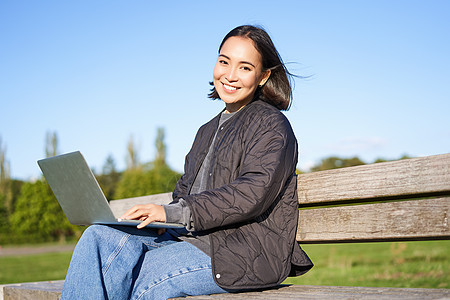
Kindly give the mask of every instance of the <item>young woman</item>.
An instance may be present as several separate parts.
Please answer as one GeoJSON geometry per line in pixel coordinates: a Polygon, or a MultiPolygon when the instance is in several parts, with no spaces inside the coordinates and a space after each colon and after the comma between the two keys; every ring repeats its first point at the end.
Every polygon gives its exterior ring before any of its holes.
{"type": "Polygon", "coordinates": [[[185,173],[177,183],[171,204],[162,206],[151,204],[134,206],[123,215],[123,219],[138,219],[144,221],[136,228],[93,225],[86,230],[75,249],[65,282],[62,299],[165,299],[178,296],[207,294],[265,288],[280,284],[286,277],[302,275],[312,267],[312,263],[295,241],[298,214],[297,203],[297,184],[295,172],[297,163],[297,142],[289,122],[280,111],[290,108],[292,94],[288,72],[270,38],[263,29],[252,26],[241,26],[232,30],[222,41],[213,74],[213,87],[210,98],[223,100],[226,108],[214,118],[199,129],[185,163],[185,173]],[[154,221],[182,223],[186,228],[156,232],[142,227],[154,221]]]}

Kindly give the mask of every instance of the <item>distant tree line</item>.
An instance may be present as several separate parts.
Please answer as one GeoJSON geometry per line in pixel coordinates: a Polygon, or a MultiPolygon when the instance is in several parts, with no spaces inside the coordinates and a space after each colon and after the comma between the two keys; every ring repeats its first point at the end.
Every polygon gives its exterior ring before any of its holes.
{"type": "MultiPolygon", "coordinates": [[[[85,227],[71,225],[66,218],[44,177],[34,181],[21,181],[10,178],[10,167],[6,157],[6,148],[0,140],[0,245],[5,244],[29,243],[49,241],[54,241],[79,238],[85,227]]],[[[107,198],[111,200],[168,192],[172,191],[181,175],[170,168],[166,162],[166,147],[164,143],[164,132],[163,128],[158,128],[155,142],[156,156],[152,162],[142,163],[139,158],[139,152],[131,136],[127,146],[126,168],[123,172],[116,169],[114,158],[110,154],[106,159],[105,163],[100,173],[95,175],[107,198]]],[[[311,168],[311,172],[361,165],[366,164],[357,157],[347,158],[333,157],[325,158],[311,168]]],[[[48,132],[46,136],[45,155],[49,157],[59,154],[58,147],[58,138],[56,132],[48,132]]],[[[377,159],[374,163],[388,161],[383,159],[377,159]]],[[[400,158],[408,158],[408,155],[400,158]]]]}
{"type": "MultiPolygon", "coordinates": [[[[10,168],[6,156],[6,148],[0,139],[0,245],[7,244],[29,243],[75,239],[79,237],[85,227],[71,225],[66,218],[44,177],[34,181],[21,181],[10,178],[10,168]]],[[[123,171],[118,171],[115,166],[113,155],[108,156],[100,174],[95,175],[108,200],[140,196],[168,192],[172,191],[181,175],[169,167],[166,162],[164,138],[164,132],[163,128],[158,128],[155,142],[157,151],[155,159],[151,162],[143,163],[139,160],[139,153],[131,136],[127,146],[127,168],[123,171]]],[[[49,132],[46,136],[45,157],[58,156],[58,140],[56,132],[49,132]]]]}
{"type": "MultiPolygon", "coordinates": [[[[312,172],[327,170],[340,168],[356,166],[360,165],[364,165],[367,164],[357,157],[346,158],[342,158],[334,156],[326,158],[325,158],[321,160],[321,162],[313,166],[310,170],[312,172]]],[[[373,163],[387,162],[388,160],[381,158],[377,158],[373,163]]],[[[404,159],[411,158],[407,155],[403,155],[403,156],[398,159],[404,159]]]]}

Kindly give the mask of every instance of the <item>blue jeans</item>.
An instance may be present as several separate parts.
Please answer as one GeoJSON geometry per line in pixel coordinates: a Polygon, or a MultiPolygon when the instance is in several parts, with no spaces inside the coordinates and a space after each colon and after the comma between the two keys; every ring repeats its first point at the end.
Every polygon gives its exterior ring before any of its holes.
{"type": "Polygon", "coordinates": [[[167,233],[158,236],[154,231],[150,230],[124,226],[113,226],[93,225],[86,229],[76,247],[73,254],[64,285],[61,299],[163,299],[191,295],[201,295],[226,292],[215,283],[212,274],[210,257],[194,246],[186,242],[180,242],[167,233]]]}

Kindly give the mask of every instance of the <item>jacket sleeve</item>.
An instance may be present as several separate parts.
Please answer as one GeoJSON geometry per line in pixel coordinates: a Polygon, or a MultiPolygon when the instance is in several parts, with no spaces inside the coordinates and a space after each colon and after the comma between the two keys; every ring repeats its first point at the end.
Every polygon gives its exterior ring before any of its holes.
{"type": "MultiPolygon", "coordinates": [[[[289,123],[286,118],[274,117],[260,122],[260,124],[246,129],[242,141],[242,154],[239,164],[239,174],[235,179],[216,188],[197,194],[184,197],[191,210],[193,220],[196,230],[207,230],[225,226],[230,226],[251,221],[258,217],[264,217],[264,213],[268,211],[279,195],[287,182],[294,172],[297,161],[297,143],[289,123]]],[[[220,179],[220,175],[215,174],[220,179]]]]}
{"type": "Polygon", "coordinates": [[[180,198],[178,202],[179,203],[175,203],[163,205],[165,211],[166,217],[166,222],[171,223],[178,223],[184,225],[188,231],[195,231],[195,228],[193,227],[193,223],[189,207],[186,203],[183,198],[180,198]]]}

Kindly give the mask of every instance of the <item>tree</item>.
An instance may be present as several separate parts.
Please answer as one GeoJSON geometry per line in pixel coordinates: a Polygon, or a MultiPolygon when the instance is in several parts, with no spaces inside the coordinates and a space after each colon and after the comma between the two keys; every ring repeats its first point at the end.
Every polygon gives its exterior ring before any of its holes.
{"type": "MultiPolygon", "coordinates": [[[[326,158],[322,159],[320,163],[312,167],[311,170],[312,172],[333,169],[347,167],[362,165],[366,164],[365,163],[357,157],[347,158],[341,158],[333,156],[326,158]]],[[[382,159],[384,158],[377,158],[373,163],[387,162],[393,160],[382,159]]],[[[408,155],[404,154],[403,156],[397,160],[412,158],[408,155]]],[[[398,159],[393,159],[396,160],[398,159]]]]}
{"type": "Polygon", "coordinates": [[[114,197],[116,199],[135,197],[153,194],[152,183],[150,176],[148,176],[142,167],[137,168],[129,169],[123,172],[123,173],[118,184],[114,197]]]}
{"type": "Polygon", "coordinates": [[[10,175],[10,170],[9,163],[6,159],[6,146],[3,146],[1,136],[0,138],[0,193],[4,195],[6,195],[9,189],[10,175]]]}
{"type": "Polygon", "coordinates": [[[140,166],[139,157],[138,151],[133,139],[133,137],[131,134],[127,147],[127,157],[126,159],[127,169],[134,169],[140,166]]]}
{"type": "MultiPolygon", "coordinates": [[[[166,147],[164,141],[164,128],[157,128],[157,136],[155,141],[156,151],[155,159],[151,162],[146,164],[138,164],[134,167],[127,169],[122,175],[117,188],[115,196],[115,199],[134,197],[174,191],[173,190],[176,184],[181,175],[173,170],[167,165],[165,160],[166,154],[166,147]]],[[[134,149],[133,143],[128,143],[129,155],[129,159],[133,156],[129,154],[136,152],[129,149],[134,149]]],[[[131,166],[134,164],[129,164],[127,165],[131,166]]]]}
{"type": "Polygon", "coordinates": [[[155,160],[154,158],[153,166],[149,172],[151,179],[153,187],[152,192],[157,193],[172,192],[177,182],[181,175],[174,171],[167,165],[166,160],[166,146],[164,142],[165,133],[163,128],[157,128],[157,136],[155,141],[156,151],[155,160]]]}
{"type": "MultiPolygon", "coordinates": [[[[9,164],[7,160],[6,159],[6,146],[3,146],[1,136],[0,138],[0,184],[2,184],[9,180],[10,178],[10,173],[9,164]]],[[[3,190],[0,190],[0,192],[3,192],[3,190]]],[[[2,186],[1,186],[2,188],[4,187],[2,186]]]]}
{"type": "MultiPolygon", "coordinates": [[[[378,163],[383,162],[394,161],[392,160],[381,158],[379,158],[375,160],[374,163],[378,163]]],[[[404,154],[398,159],[393,159],[396,160],[400,160],[413,158],[406,154],[404,154]]]]}
{"type": "Polygon", "coordinates": [[[71,235],[80,230],[75,226],[70,224],[59,205],[54,195],[46,181],[42,180],[34,182],[28,182],[23,184],[19,198],[17,199],[16,208],[10,219],[11,227],[14,228],[15,233],[22,237],[36,242],[63,239],[71,235]]]}
{"type": "Polygon", "coordinates": [[[316,165],[311,168],[311,171],[316,172],[314,171],[319,171],[333,169],[347,167],[361,165],[362,165],[366,164],[357,157],[349,158],[339,158],[334,156],[328,158],[322,159],[320,164],[316,165]]]}
{"type": "Polygon", "coordinates": [[[114,197],[117,185],[120,179],[121,174],[116,170],[115,163],[113,156],[110,154],[107,158],[104,165],[102,169],[102,174],[97,176],[96,176],[99,183],[102,188],[105,195],[107,199],[113,199],[114,197]]]}
{"type": "Polygon", "coordinates": [[[156,151],[156,156],[154,162],[155,166],[159,165],[157,166],[166,165],[166,147],[164,141],[165,133],[163,128],[159,127],[157,130],[157,136],[155,141],[156,151]]]}
{"type": "MultiPolygon", "coordinates": [[[[0,209],[5,211],[3,213],[7,215],[13,211],[14,201],[11,188],[10,167],[9,163],[6,158],[6,146],[7,145],[3,146],[2,140],[0,137],[0,195],[3,195],[0,198],[0,209]]],[[[0,215],[2,212],[0,211],[0,215]]]]}
{"type": "MultiPolygon", "coordinates": [[[[6,200],[4,195],[0,193],[0,236],[3,236],[7,231],[9,218],[7,209],[5,205],[6,200]]],[[[0,244],[4,242],[1,239],[0,238],[0,244]]]]}
{"type": "Polygon", "coordinates": [[[46,142],[45,153],[46,157],[51,157],[55,156],[59,154],[58,145],[58,140],[57,133],[48,131],[46,134],[46,142]]]}

